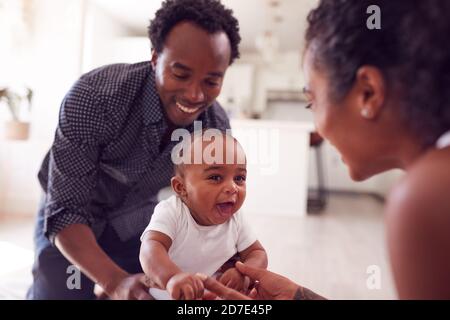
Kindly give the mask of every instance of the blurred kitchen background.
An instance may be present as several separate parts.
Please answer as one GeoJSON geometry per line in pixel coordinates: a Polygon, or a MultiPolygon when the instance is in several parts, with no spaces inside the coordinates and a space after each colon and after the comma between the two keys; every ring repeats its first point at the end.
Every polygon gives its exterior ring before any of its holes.
{"type": "MultiPolygon", "coordinates": [[[[279,160],[279,172],[274,175],[262,175],[254,171],[253,181],[249,176],[249,194],[247,210],[257,233],[269,254],[269,268],[334,299],[393,299],[395,294],[388,266],[383,227],[383,203],[385,195],[402,173],[390,172],[361,183],[352,182],[335,149],[315,135],[311,112],[306,109],[301,92],[304,82],[301,65],[301,57],[307,13],[317,5],[317,0],[221,0],[225,5],[233,10],[240,23],[242,40],[241,58],[229,68],[219,101],[229,114],[235,129],[277,130],[278,134],[277,152],[279,160]],[[368,286],[371,266],[378,267],[381,275],[380,287],[368,286]]],[[[0,299],[21,299],[30,281],[33,221],[41,192],[36,175],[41,162],[52,142],[62,99],[73,83],[84,73],[105,64],[138,62],[150,59],[150,43],[146,35],[148,23],[162,2],[158,0],[0,0],[0,89],[5,98],[8,92],[10,99],[0,99],[0,299]],[[13,115],[10,109],[12,102],[16,111],[13,115]]]]}

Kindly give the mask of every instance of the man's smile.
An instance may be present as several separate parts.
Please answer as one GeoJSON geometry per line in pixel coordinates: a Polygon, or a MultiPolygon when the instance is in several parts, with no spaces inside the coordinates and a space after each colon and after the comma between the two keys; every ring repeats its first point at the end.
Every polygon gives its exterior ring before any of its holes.
{"type": "Polygon", "coordinates": [[[202,106],[194,107],[187,107],[183,105],[178,102],[176,102],[176,105],[178,109],[185,113],[189,114],[193,114],[195,113],[202,108],[202,106]]]}

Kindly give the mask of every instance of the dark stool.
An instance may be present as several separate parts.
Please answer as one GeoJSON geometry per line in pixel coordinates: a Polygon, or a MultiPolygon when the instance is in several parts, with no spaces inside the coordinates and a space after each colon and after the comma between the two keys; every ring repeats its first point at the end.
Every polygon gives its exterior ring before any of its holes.
{"type": "Polygon", "coordinates": [[[307,205],[307,209],[308,213],[319,213],[325,209],[327,205],[327,196],[328,196],[325,184],[324,170],[322,152],[322,146],[324,139],[316,132],[310,133],[310,147],[315,150],[316,165],[317,183],[317,190],[309,190],[308,194],[307,205]]]}

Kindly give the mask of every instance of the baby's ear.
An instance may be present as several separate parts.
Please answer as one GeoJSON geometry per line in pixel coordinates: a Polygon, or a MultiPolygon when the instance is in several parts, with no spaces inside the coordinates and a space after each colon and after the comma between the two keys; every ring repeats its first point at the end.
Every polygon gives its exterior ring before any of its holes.
{"type": "Polygon", "coordinates": [[[183,199],[185,198],[187,194],[186,191],[183,179],[178,175],[177,175],[171,178],[171,186],[175,193],[183,199]]]}

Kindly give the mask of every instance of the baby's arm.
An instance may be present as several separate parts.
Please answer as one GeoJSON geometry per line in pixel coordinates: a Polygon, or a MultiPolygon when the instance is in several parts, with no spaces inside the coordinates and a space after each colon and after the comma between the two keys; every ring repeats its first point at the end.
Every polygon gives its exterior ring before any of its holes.
{"type": "MultiPolygon", "coordinates": [[[[264,248],[262,246],[259,241],[255,241],[252,245],[247,248],[239,253],[240,259],[241,262],[253,267],[260,268],[267,268],[268,262],[267,255],[264,248]]],[[[234,267],[224,272],[224,273],[220,278],[220,282],[229,287],[235,289],[239,291],[247,289],[248,282],[249,281],[245,282],[245,277],[234,267]]]]}
{"type": "Polygon", "coordinates": [[[183,273],[181,269],[169,259],[168,251],[172,243],[172,239],[163,233],[155,231],[148,231],[144,236],[141,247],[140,254],[140,260],[144,273],[149,277],[152,284],[161,289],[166,289],[173,299],[194,299],[203,296],[203,282],[195,276],[187,273],[183,273]]]}
{"type": "Polygon", "coordinates": [[[166,234],[156,231],[148,231],[144,236],[140,251],[140,260],[144,273],[149,277],[151,282],[161,289],[165,289],[168,281],[174,275],[182,272],[178,267],[178,266],[171,261],[168,255],[168,251],[173,241],[166,234]]]}
{"type": "Polygon", "coordinates": [[[250,266],[258,268],[267,268],[268,264],[268,260],[267,255],[265,250],[259,241],[255,241],[253,244],[246,249],[239,253],[241,260],[241,262],[250,266]]]}

